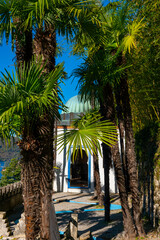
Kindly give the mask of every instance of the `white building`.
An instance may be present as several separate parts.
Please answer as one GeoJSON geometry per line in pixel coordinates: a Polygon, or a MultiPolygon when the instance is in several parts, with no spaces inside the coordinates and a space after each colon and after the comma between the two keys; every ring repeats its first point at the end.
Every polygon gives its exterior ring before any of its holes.
{"type": "MultiPolygon", "coordinates": [[[[69,152],[69,156],[67,160],[66,155],[67,149],[65,149],[61,152],[57,151],[56,156],[56,166],[59,167],[55,169],[54,191],[71,192],[94,192],[94,181],[93,160],[93,156],[88,152],[88,156],[83,149],[83,158],[79,153],[73,162],[72,153],[72,146],[69,152]]],[[[74,96],[65,104],[68,108],[68,113],[62,113],[61,116],[62,120],[57,123],[57,134],[61,133],[67,129],[71,128],[71,121],[76,118],[82,113],[86,112],[91,109],[90,102],[88,101],[85,102],[80,100],[79,96],[74,96]]],[[[115,168],[111,167],[110,172],[110,192],[117,192],[117,187],[115,177],[114,169],[115,168]]],[[[104,187],[104,175],[103,160],[101,156],[99,156],[99,168],[101,181],[102,191],[104,187]]]]}

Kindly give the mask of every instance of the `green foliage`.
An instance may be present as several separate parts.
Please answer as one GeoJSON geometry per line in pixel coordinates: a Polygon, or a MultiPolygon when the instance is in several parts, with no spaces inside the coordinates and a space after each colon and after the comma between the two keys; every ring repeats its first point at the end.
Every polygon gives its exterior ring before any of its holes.
{"type": "Polygon", "coordinates": [[[91,112],[79,117],[79,119],[73,121],[71,130],[67,130],[65,133],[61,134],[58,135],[57,142],[59,146],[59,149],[63,150],[68,144],[67,154],[68,156],[71,146],[73,146],[73,159],[76,152],[79,152],[75,149],[79,148],[82,155],[82,151],[83,147],[84,149],[87,154],[88,150],[89,150],[91,154],[93,153],[97,154],[97,151],[101,154],[101,149],[100,142],[104,142],[106,144],[110,146],[114,145],[117,141],[117,130],[116,126],[112,123],[108,121],[102,121],[102,119],[101,115],[97,112],[91,112]]]}
{"type": "Polygon", "coordinates": [[[59,115],[58,111],[56,106],[61,104],[58,94],[60,90],[58,86],[58,80],[62,77],[63,73],[63,65],[61,64],[56,67],[54,71],[53,71],[48,74],[44,73],[41,61],[38,63],[33,61],[29,66],[21,66],[15,74],[13,71],[12,76],[7,70],[0,78],[0,119],[2,127],[6,127],[10,135],[17,136],[22,134],[25,125],[27,134],[29,134],[32,129],[33,124],[35,124],[39,117],[48,109],[53,114],[58,117],[59,115]]]}
{"type": "Polygon", "coordinates": [[[126,59],[128,55],[133,49],[137,47],[137,40],[141,35],[141,31],[144,26],[143,17],[142,19],[138,18],[130,21],[130,12],[127,4],[121,4],[117,2],[116,8],[114,4],[102,8],[102,13],[100,18],[103,23],[102,25],[103,33],[105,37],[106,41],[102,42],[100,39],[102,35],[100,33],[100,38],[97,37],[98,41],[92,43],[87,41],[85,46],[88,52],[88,56],[84,60],[86,61],[80,65],[80,67],[73,72],[73,75],[79,78],[80,94],[87,96],[89,95],[93,95],[103,101],[103,87],[108,83],[114,86],[119,83],[120,78],[126,73],[126,69],[132,68],[132,64],[126,60],[122,61],[120,59],[126,55],[125,58],[126,59]]]}
{"type": "Polygon", "coordinates": [[[33,28],[35,30],[38,28],[46,28],[51,25],[55,31],[59,34],[65,36],[69,41],[69,39],[75,43],[80,46],[82,42],[81,39],[88,39],[92,42],[97,41],[98,35],[104,43],[105,36],[100,34],[100,27],[102,24],[98,16],[100,15],[101,9],[101,2],[97,0],[86,0],[88,1],[78,0],[40,0],[34,1],[36,0],[2,0],[0,4],[0,39],[1,41],[5,35],[7,42],[10,35],[12,39],[12,48],[14,45],[14,40],[18,38],[19,44],[24,44],[25,36],[21,33],[33,28]]]}
{"type": "Polygon", "coordinates": [[[129,67],[122,64],[121,66],[117,66],[117,57],[116,55],[112,56],[113,55],[108,52],[110,51],[103,49],[101,49],[92,55],[85,59],[85,62],[81,64],[78,68],[73,71],[73,75],[78,78],[79,78],[78,84],[80,88],[79,93],[87,98],[90,94],[90,97],[94,92],[94,97],[103,101],[103,86],[104,86],[108,83],[110,83],[113,87],[117,81],[118,83],[120,79],[120,78],[124,73],[125,69],[129,67]]]}
{"type": "Polygon", "coordinates": [[[5,166],[4,170],[2,172],[2,176],[0,180],[0,186],[5,186],[12,183],[19,181],[20,181],[21,177],[21,172],[20,161],[18,159],[14,158],[13,158],[7,166],[5,166]]]}
{"type": "Polygon", "coordinates": [[[160,8],[158,0],[149,1],[145,0],[145,1],[134,0],[130,4],[135,13],[133,17],[139,16],[144,19],[145,26],[142,30],[143,37],[138,38],[138,43],[136,51],[132,55],[130,61],[133,66],[129,72],[130,86],[130,90],[132,109],[134,122],[134,126],[135,132],[140,130],[144,128],[150,121],[160,121],[160,86],[159,82],[160,62],[160,37],[159,14],[160,8]]]}

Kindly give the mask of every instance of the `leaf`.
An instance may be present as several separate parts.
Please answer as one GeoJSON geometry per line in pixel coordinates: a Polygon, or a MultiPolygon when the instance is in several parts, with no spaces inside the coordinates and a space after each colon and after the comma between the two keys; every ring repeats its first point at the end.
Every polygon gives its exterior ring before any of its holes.
{"type": "Polygon", "coordinates": [[[97,154],[96,146],[100,155],[101,153],[100,141],[106,144],[111,147],[112,145],[116,144],[117,140],[117,129],[115,125],[108,121],[101,121],[102,118],[98,112],[94,112],[92,113],[88,113],[82,116],[79,116],[79,119],[75,120],[74,121],[72,125],[72,130],[68,130],[64,133],[60,134],[57,136],[57,140],[58,150],[63,150],[68,145],[67,154],[68,157],[71,146],[73,146],[73,159],[76,152],[76,148],[80,149],[80,153],[82,154],[82,149],[83,147],[87,154],[88,151],[92,154],[93,153],[97,154]]]}
{"type": "Polygon", "coordinates": [[[58,80],[62,77],[63,73],[63,64],[58,65],[55,70],[47,74],[43,72],[42,63],[41,61],[38,62],[33,60],[28,66],[20,66],[18,74],[15,74],[13,70],[12,74],[8,71],[2,74],[0,81],[0,121],[3,125],[2,124],[1,130],[2,136],[6,135],[8,138],[9,132],[16,135],[22,134],[23,126],[27,124],[29,129],[31,125],[32,127],[33,122],[36,123],[41,115],[48,110],[54,113],[57,118],[59,117],[58,109],[57,106],[62,103],[57,93],[61,91],[58,86],[58,80]]]}

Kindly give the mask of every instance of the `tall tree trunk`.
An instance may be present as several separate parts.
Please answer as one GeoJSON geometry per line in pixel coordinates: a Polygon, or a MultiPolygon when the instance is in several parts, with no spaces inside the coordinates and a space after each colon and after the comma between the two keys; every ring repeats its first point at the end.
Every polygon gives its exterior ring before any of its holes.
{"type": "Polygon", "coordinates": [[[104,204],[101,188],[100,176],[99,169],[98,156],[95,154],[93,154],[93,158],[94,170],[94,176],[95,186],[95,190],[96,192],[99,205],[102,206],[104,204]]]}
{"type": "Polygon", "coordinates": [[[150,196],[150,191],[151,187],[150,182],[150,172],[148,172],[147,179],[147,183],[148,197],[148,202],[147,200],[148,206],[148,215],[150,221],[150,216],[151,210],[150,205],[151,207],[150,196]]]}
{"type": "Polygon", "coordinates": [[[123,170],[125,178],[126,188],[128,194],[129,191],[129,179],[128,168],[128,164],[125,153],[125,141],[124,143],[125,132],[124,121],[122,109],[121,94],[121,90],[118,85],[115,88],[115,92],[116,106],[117,104],[116,109],[118,121],[119,134],[120,144],[121,156],[121,160],[123,164],[123,170]]]}
{"type": "Polygon", "coordinates": [[[21,163],[21,178],[23,189],[24,210],[25,214],[25,224],[26,228],[25,229],[26,239],[36,239],[40,231],[40,218],[41,220],[40,211],[40,180],[39,182],[40,176],[40,166],[39,158],[37,158],[37,155],[35,151],[36,145],[38,145],[37,141],[33,140],[32,138],[21,141],[20,145],[22,158],[21,163]]]}
{"type": "Polygon", "coordinates": [[[103,154],[103,159],[104,175],[104,189],[105,193],[104,198],[105,214],[105,221],[109,222],[110,220],[110,188],[109,173],[111,162],[111,151],[110,146],[109,148],[106,144],[102,144],[103,154]]]}
{"type": "Polygon", "coordinates": [[[136,233],[132,217],[130,211],[128,203],[128,197],[125,184],[125,179],[123,171],[122,164],[120,160],[118,144],[116,144],[116,145],[112,147],[112,154],[114,163],[116,178],[119,191],[120,198],[122,209],[123,218],[124,230],[126,234],[126,236],[130,239],[132,239],[136,237],[136,233]]]}
{"type": "MultiPolygon", "coordinates": [[[[93,154],[93,158],[94,172],[94,188],[95,186],[94,193],[95,197],[97,197],[99,204],[101,207],[104,203],[102,193],[100,178],[99,165],[98,155],[97,154],[93,154]]],[[[92,94],[91,103],[92,110],[96,109],[95,108],[95,99],[94,94],[92,94]]],[[[97,151],[97,147],[95,145],[95,147],[97,151]]]]}
{"type": "MultiPolygon", "coordinates": [[[[113,149],[108,149],[111,151],[114,164],[117,183],[119,190],[120,197],[122,209],[123,217],[124,229],[126,234],[130,239],[136,236],[135,231],[134,225],[128,204],[128,196],[127,196],[125,180],[123,171],[122,167],[122,163],[120,157],[118,145],[118,142],[116,145],[111,148],[113,149]]],[[[106,119],[110,120],[115,123],[115,119],[114,100],[113,95],[112,88],[110,84],[106,84],[103,88],[103,98],[101,102],[100,103],[100,110],[103,117],[104,115],[104,119],[106,119]]],[[[104,159],[104,161],[106,161],[108,165],[109,166],[111,159],[109,156],[108,151],[107,153],[108,159],[104,159]]],[[[108,198],[106,204],[110,204],[110,202],[108,198]]],[[[108,177],[108,183],[109,181],[109,175],[106,176],[108,177]]],[[[107,169],[107,174],[108,174],[108,167],[107,169]]],[[[106,149],[102,150],[105,151],[105,150],[106,149]]]]}
{"type": "Polygon", "coordinates": [[[154,169],[152,165],[151,174],[151,221],[153,227],[154,224],[154,169]]]}
{"type": "Polygon", "coordinates": [[[21,28],[22,20],[17,17],[12,19],[14,20],[13,21],[16,26],[15,39],[16,55],[16,59],[18,67],[25,62],[28,63],[31,61],[33,55],[32,36],[32,28],[28,29],[28,27],[25,31],[21,28]]]}
{"type": "Polygon", "coordinates": [[[45,64],[46,62],[45,71],[47,73],[51,71],[55,68],[55,62],[56,44],[56,34],[54,28],[51,26],[45,26],[45,29],[40,28],[36,30],[36,34],[34,40],[34,47],[33,52],[37,59],[41,57],[42,59],[43,64],[45,64]]]}
{"type": "Polygon", "coordinates": [[[145,234],[141,218],[140,203],[140,195],[138,185],[138,171],[136,158],[135,149],[135,141],[133,135],[132,120],[130,102],[129,96],[127,79],[127,75],[126,74],[121,78],[120,83],[121,95],[124,118],[125,130],[125,148],[127,160],[129,177],[130,183],[130,189],[132,196],[132,202],[134,219],[137,231],[138,231],[139,236],[144,236],[145,234]]]}
{"type": "MultiPolygon", "coordinates": [[[[58,226],[56,222],[56,218],[53,214],[51,215],[52,195],[53,171],[53,154],[54,156],[53,147],[53,136],[54,118],[53,113],[47,112],[40,120],[42,132],[40,136],[41,136],[44,150],[42,158],[42,163],[44,159],[45,159],[41,173],[41,181],[40,188],[41,196],[40,194],[41,214],[41,230],[40,235],[41,239],[49,240],[50,239],[59,239],[60,237],[58,231],[58,226]],[[54,217],[54,223],[51,221],[54,217]],[[42,133],[46,131],[46,134],[42,133]]],[[[41,56],[43,64],[46,64],[44,70],[47,74],[55,68],[55,61],[56,41],[56,37],[55,32],[53,27],[46,25],[44,29],[37,29],[36,34],[34,41],[34,52],[37,59],[41,56]]],[[[57,106],[54,107],[57,108],[57,106]]]]}
{"type": "Polygon", "coordinates": [[[144,217],[146,214],[146,184],[145,179],[144,177],[143,184],[143,204],[142,213],[144,217]]]}
{"type": "Polygon", "coordinates": [[[51,120],[47,114],[47,117],[43,116],[42,119],[36,119],[34,127],[32,124],[32,132],[24,131],[22,138],[22,140],[19,144],[21,149],[21,153],[23,157],[22,162],[22,182],[23,186],[24,208],[25,212],[26,232],[26,240],[33,240],[39,238],[45,240],[56,239],[60,239],[53,205],[52,204],[52,191],[53,169],[53,159],[51,154],[48,154],[51,146],[48,143],[48,139],[52,138],[50,130],[51,124],[51,120]],[[44,129],[44,125],[46,126],[44,129]]]}
{"type": "MultiPolygon", "coordinates": [[[[111,148],[107,146],[104,144],[102,144],[103,154],[103,160],[104,172],[105,194],[104,198],[105,214],[105,221],[110,221],[110,200],[109,177],[109,173],[111,162],[111,148]]],[[[110,85],[108,83],[107,85],[103,87],[103,93],[100,100],[100,111],[103,118],[102,117],[102,121],[105,120],[109,120],[114,119],[113,112],[114,105],[113,104],[113,100],[112,89],[110,85]]],[[[100,82],[99,84],[101,84],[100,82]]]]}
{"type": "MultiPolygon", "coordinates": [[[[21,149],[21,153],[23,157],[21,162],[22,168],[22,179],[23,189],[24,205],[26,228],[26,240],[34,240],[38,238],[45,240],[56,240],[60,239],[54,208],[52,201],[52,192],[53,170],[53,129],[54,123],[53,118],[53,114],[47,113],[40,119],[34,119],[38,122],[34,127],[32,124],[32,134],[28,136],[27,125],[24,129],[22,140],[19,144],[21,149]]],[[[44,64],[46,63],[45,71],[48,73],[55,68],[55,50],[56,46],[55,31],[47,26],[45,30],[38,29],[34,40],[34,53],[37,59],[41,57],[44,64]]],[[[16,55],[18,66],[22,63],[26,62],[28,64],[31,59],[33,54],[32,47],[33,43],[32,36],[32,30],[27,30],[23,33],[19,27],[20,20],[18,18],[13,20],[17,26],[17,31],[15,44],[16,46],[16,55]]]]}

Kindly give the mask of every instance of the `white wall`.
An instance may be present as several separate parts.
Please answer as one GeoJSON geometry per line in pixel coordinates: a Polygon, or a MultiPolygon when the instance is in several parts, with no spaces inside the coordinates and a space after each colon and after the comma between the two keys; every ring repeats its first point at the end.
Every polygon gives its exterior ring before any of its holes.
{"type": "MultiPolygon", "coordinates": [[[[66,150],[63,150],[60,154],[60,151],[57,151],[56,165],[58,168],[59,169],[55,169],[55,177],[54,181],[53,186],[54,191],[73,192],[93,192],[94,190],[94,181],[93,162],[93,156],[91,156],[91,166],[90,185],[90,189],[82,189],[72,188],[68,188],[68,159],[66,159],[66,150]]],[[[114,168],[111,168],[110,171],[110,191],[114,193],[117,191],[116,186],[114,170],[114,168]]],[[[104,175],[103,160],[101,156],[99,156],[99,168],[100,174],[102,191],[104,188],[104,175]]]]}

